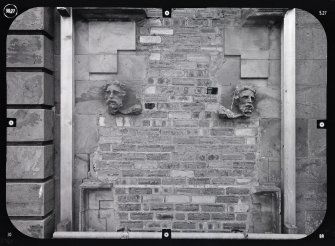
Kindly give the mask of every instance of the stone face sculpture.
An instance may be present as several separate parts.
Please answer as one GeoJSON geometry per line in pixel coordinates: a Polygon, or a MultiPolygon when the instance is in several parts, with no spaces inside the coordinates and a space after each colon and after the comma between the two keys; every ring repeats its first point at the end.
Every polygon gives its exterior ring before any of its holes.
{"type": "Polygon", "coordinates": [[[126,86],[122,83],[116,80],[112,82],[107,84],[104,88],[105,96],[106,103],[108,107],[108,112],[113,115],[114,115],[119,112],[119,113],[124,114],[140,114],[142,111],[142,105],[139,103],[133,105],[129,107],[124,107],[124,101],[127,95],[127,90],[126,86]]]}
{"type": "Polygon", "coordinates": [[[237,118],[246,118],[250,117],[254,109],[254,104],[256,96],[256,90],[251,86],[246,85],[242,86],[236,86],[236,87],[233,93],[233,99],[232,106],[235,104],[240,112],[236,113],[232,111],[232,107],[229,109],[221,105],[218,111],[218,114],[220,118],[228,118],[232,119],[237,118]]]}

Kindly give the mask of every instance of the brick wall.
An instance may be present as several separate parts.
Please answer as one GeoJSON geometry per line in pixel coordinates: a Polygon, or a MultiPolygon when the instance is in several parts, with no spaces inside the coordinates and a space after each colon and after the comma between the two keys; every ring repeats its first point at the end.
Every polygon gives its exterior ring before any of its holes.
{"type": "MultiPolygon", "coordinates": [[[[166,227],[179,231],[230,231],[234,229],[253,231],[252,204],[251,197],[254,187],[263,182],[261,158],[269,146],[260,140],[265,137],[261,128],[273,120],[279,121],[280,103],[280,28],[275,25],[269,26],[262,24],[242,25],[245,21],[242,9],[175,9],[171,18],[162,19],[160,9],[147,9],[148,18],[136,23],[136,51],[117,51],[117,73],[98,73],[90,67],[92,46],[90,34],[94,32],[94,25],[80,20],[76,22],[76,146],[75,217],[78,212],[79,196],[78,187],[86,177],[91,176],[107,182],[113,182],[114,188],[102,196],[89,195],[87,215],[91,220],[90,229],[106,231],[127,226],[132,230],[159,230],[166,227]],[[112,79],[120,79],[144,104],[149,103],[154,107],[144,107],[142,114],[134,116],[126,115],[108,115],[100,88],[112,79]],[[223,120],[218,118],[216,111],[220,104],[230,107],[233,87],[239,83],[252,84],[257,88],[256,111],[251,119],[223,120]],[[218,95],[207,95],[207,87],[218,87],[218,95]],[[115,224],[107,224],[112,217],[115,224]],[[102,214],[113,214],[109,219],[102,214]]],[[[108,52],[110,43],[101,39],[96,45],[108,52]]],[[[263,227],[263,232],[272,231],[269,227],[263,227]]]]}
{"type": "Polygon", "coordinates": [[[46,8],[34,8],[26,11],[18,16],[11,25],[7,38],[7,117],[16,118],[17,124],[15,128],[7,128],[7,151],[6,174],[6,195],[7,213],[13,224],[19,231],[29,236],[39,238],[51,237],[54,226],[54,201],[53,158],[54,154],[53,147],[53,108],[54,103],[53,90],[53,34],[52,9],[46,8]]]}

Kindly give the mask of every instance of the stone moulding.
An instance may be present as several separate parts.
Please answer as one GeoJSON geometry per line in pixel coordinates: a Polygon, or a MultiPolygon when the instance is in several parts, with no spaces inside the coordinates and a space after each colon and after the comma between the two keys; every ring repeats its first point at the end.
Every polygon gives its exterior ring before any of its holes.
{"type": "Polygon", "coordinates": [[[86,231],[86,229],[87,229],[85,224],[86,220],[86,211],[88,208],[88,195],[89,191],[100,190],[112,189],[113,186],[112,183],[105,183],[95,179],[86,179],[88,180],[84,180],[84,181],[80,186],[79,212],[79,231],[86,231]]]}

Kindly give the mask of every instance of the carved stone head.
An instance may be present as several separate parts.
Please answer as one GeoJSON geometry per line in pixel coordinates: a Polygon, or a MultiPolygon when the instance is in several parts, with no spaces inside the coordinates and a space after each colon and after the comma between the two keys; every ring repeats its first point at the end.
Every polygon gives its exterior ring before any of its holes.
{"type": "Polygon", "coordinates": [[[116,80],[110,83],[105,86],[105,97],[106,103],[108,107],[108,112],[111,114],[116,114],[123,105],[123,100],[126,95],[126,90],[125,85],[116,80]]]}
{"type": "Polygon", "coordinates": [[[247,117],[250,117],[254,109],[254,104],[256,96],[256,91],[253,87],[246,85],[242,86],[237,86],[234,92],[234,97],[233,95],[234,102],[243,115],[247,117]]]}

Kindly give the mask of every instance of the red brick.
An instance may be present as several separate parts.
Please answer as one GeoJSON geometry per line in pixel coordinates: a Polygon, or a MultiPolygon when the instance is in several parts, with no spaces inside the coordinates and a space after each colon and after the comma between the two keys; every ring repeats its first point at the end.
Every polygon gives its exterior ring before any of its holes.
{"type": "Polygon", "coordinates": [[[210,218],[210,214],[208,213],[189,213],[188,216],[188,220],[209,220],[210,218]]]}
{"type": "Polygon", "coordinates": [[[173,218],[173,214],[169,213],[167,214],[163,214],[157,213],[156,216],[157,219],[160,220],[172,220],[173,218]]]}
{"type": "Polygon", "coordinates": [[[201,205],[201,209],[202,211],[215,212],[221,212],[225,211],[225,205],[221,204],[223,205],[219,204],[221,205],[201,205]]]}
{"type": "Polygon", "coordinates": [[[176,205],[176,211],[199,211],[199,205],[194,204],[184,205],[178,204],[180,205],[176,205]]]}
{"type": "Polygon", "coordinates": [[[153,218],[153,213],[130,213],[130,219],[133,220],[152,220],[153,218]]]}
{"type": "Polygon", "coordinates": [[[232,187],[228,187],[226,190],[226,191],[228,195],[231,194],[249,194],[249,188],[240,188],[232,187]]]}
{"type": "Polygon", "coordinates": [[[163,154],[158,153],[156,154],[147,154],[146,156],[148,160],[170,160],[170,155],[167,153],[161,153],[163,154]]]}
{"type": "Polygon", "coordinates": [[[211,219],[214,220],[233,220],[235,219],[235,215],[232,213],[215,213],[211,214],[211,219]]]}
{"type": "Polygon", "coordinates": [[[244,221],[247,220],[248,214],[244,213],[240,213],[236,214],[236,220],[240,221],[244,221]]]}
{"type": "Polygon", "coordinates": [[[216,203],[237,203],[238,201],[238,197],[234,196],[217,196],[216,201],[216,203]]]}
{"type": "Polygon", "coordinates": [[[138,195],[121,195],[123,196],[118,196],[118,202],[123,203],[136,202],[140,202],[140,196],[138,195]]]}
{"type": "Polygon", "coordinates": [[[122,176],[125,177],[137,177],[142,176],[144,175],[144,171],[142,170],[134,169],[132,170],[122,170],[122,176]]]}
{"type": "Polygon", "coordinates": [[[151,210],[156,211],[169,211],[173,210],[173,204],[151,204],[150,206],[151,210]]]}
{"type": "Polygon", "coordinates": [[[152,194],[152,189],[150,188],[129,188],[129,194],[152,194]]]}
{"type": "Polygon", "coordinates": [[[181,213],[176,213],[175,215],[175,219],[178,220],[185,220],[185,214],[181,213]]]}
{"type": "Polygon", "coordinates": [[[135,221],[137,222],[129,221],[120,221],[120,227],[128,228],[132,231],[134,229],[143,229],[143,222],[141,221],[135,221]]]}
{"type": "Polygon", "coordinates": [[[157,185],[161,184],[161,179],[157,178],[139,178],[138,180],[138,184],[143,185],[157,185]]]}
{"type": "Polygon", "coordinates": [[[173,229],[196,229],[196,224],[192,222],[174,222],[172,226],[173,229]]]}
{"type": "Polygon", "coordinates": [[[210,184],[210,179],[208,178],[192,178],[190,179],[189,180],[189,184],[195,184],[193,185],[200,184],[210,184]]]}
{"type": "Polygon", "coordinates": [[[139,204],[119,204],[118,207],[119,211],[137,211],[141,210],[141,205],[139,204]]]}

